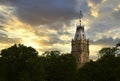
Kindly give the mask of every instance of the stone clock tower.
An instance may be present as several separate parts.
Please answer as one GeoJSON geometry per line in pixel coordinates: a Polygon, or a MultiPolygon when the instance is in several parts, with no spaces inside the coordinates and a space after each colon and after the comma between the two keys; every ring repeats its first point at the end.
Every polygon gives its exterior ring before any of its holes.
{"type": "Polygon", "coordinates": [[[75,55],[75,59],[76,57],[78,67],[79,67],[85,63],[89,61],[89,41],[86,37],[84,27],[81,23],[82,17],[82,13],[80,10],[80,23],[81,24],[77,25],[76,32],[74,38],[73,40],[72,38],[71,44],[72,48],[71,49],[71,53],[74,57],[75,55]]]}

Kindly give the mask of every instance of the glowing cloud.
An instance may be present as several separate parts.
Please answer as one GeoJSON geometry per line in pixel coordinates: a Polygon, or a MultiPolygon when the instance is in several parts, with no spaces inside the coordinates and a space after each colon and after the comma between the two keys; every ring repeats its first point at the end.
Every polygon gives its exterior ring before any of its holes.
{"type": "Polygon", "coordinates": [[[31,46],[38,50],[40,54],[41,53],[48,50],[54,50],[52,49],[60,50],[63,52],[71,52],[71,40],[74,36],[76,29],[76,25],[79,24],[79,19],[78,21],[80,8],[83,12],[84,13],[84,17],[82,21],[82,23],[85,27],[86,33],[87,33],[87,37],[92,40],[96,40],[97,41],[93,41],[90,45],[90,57],[94,59],[97,57],[96,55],[99,49],[103,47],[103,44],[107,45],[106,46],[115,44],[116,40],[120,40],[120,28],[119,30],[120,24],[120,15],[119,17],[120,11],[120,1],[118,0],[3,0],[0,4],[0,49],[2,49],[12,45],[15,43],[20,43],[24,44],[28,46],[31,46]],[[109,42],[105,42],[103,41],[108,41],[109,38],[109,42]]]}
{"type": "Polygon", "coordinates": [[[93,2],[89,1],[88,0],[88,5],[91,9],[91,15],[96,18],[100,15],[99,14],[98,4],[94,4],[93,2]]]}
{"type": "Polygon", "coordinates": [[[114,11],[118,12],[120,9],[120,3],[115,9],[114,7],[114,11]]]}

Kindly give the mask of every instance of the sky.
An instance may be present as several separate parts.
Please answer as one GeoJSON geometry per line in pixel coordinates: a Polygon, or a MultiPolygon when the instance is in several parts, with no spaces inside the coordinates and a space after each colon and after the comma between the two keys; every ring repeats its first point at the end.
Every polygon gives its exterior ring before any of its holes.
{"type": "Polygon", "coordinates": [[[64,53],[70,53],[71,51],[71,41],[74,37],[76,29],[76,25],[79,23],[80,11],[81,10],[82,11],[84,16],[82,20],[82,24],[84,25],[86,34],[90,41],[90,59],[97,59],[99,50],[104,47],[112,47],[116,45],[120,40],[120,0],[0,0],[0,50],[1,50],[15,44],[23,44],[27,46],[31,46],[34,48],[41,54],[46,51],[51,50],[58,50],[64,53]]]}

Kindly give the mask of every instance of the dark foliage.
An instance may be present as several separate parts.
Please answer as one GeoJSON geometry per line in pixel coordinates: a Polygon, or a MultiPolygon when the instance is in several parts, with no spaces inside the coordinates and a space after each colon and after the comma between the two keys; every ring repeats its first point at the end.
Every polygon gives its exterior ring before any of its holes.
{"type": "Polygon", "coordinates": [[[76,81],[76,61],[74,57],[70,54],[66,54],[62,55],[59,51],[49,51],[45,52],[43,56],[38,56],[38,52],[34,49],[31,47],[27,47],[23,45],[16,45],[15,43],[15,45],[1,51],[0,64],[0,81],[76,81]]]}
{"type": "Polygon", "coordinates": [[[11,47],[3,50],[1,51],[0,66],[0,81],[44,81],[44,69],[41,62],[40,61],[38,56],[38,52],[34,49],[31,47],[27,47],[23,45],[15,45],[11,47]]]}
{"type": "Polygon", "coordinates": [[[104,48],[100,50],[101,55],[102,54],[101,58],[94,62],[95,61],[91,61],[87,63],[81,68],[80,68],[78,73],[79,77],[78,76],[78,81],[120,81],[120,77],[119,79],[120,75],[120,57],[115,57],[115,54],[114,53],[116,49],[114,48],[104,48]]]}
{"type": "Polygon", "coordinates": [[[76,59],[70,54],[62,54],[58,51],[46,51],[42,56],[38,56],[38,52],[34,49],[31,47],[27,47],[23,45],[15,45],[1,51],[0,64],[0,81],[120,81],[120,57],[116,57],[115,54],[116,48],[104,48],[99,51],[99,54],[102,56],[96,61],[91,61],[85,64],[78,70],[77,71],[76,59]]]}
{"type": "Polygon", "coordinates": [[[46,80],[49,81],[76,81],[76,69],[77,71],[76,67],[77,69],[76,63],[76,59],[70,54],[62,54],[61,56],[61,53],[57,51],[49,51],[51,52],[48,51],[44,53],[46,55],[45,60],[46,58],[46,64],[45,67],[47,76],[46,74],[46,80]]]}

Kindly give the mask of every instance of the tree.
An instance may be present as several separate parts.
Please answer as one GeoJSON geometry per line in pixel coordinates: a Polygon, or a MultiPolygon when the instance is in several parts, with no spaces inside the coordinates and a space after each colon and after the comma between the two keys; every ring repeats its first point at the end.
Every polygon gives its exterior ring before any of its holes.
{"type": "Polygon", "coordinates": [[[106,58],[105,60],[105,56],[104,59],[102,58],[96,61],[95,62],[91,61],[87,63],[81,68],[79,69],[78,74],[78,81],[120,81],[119,74],[120,76],[120,64],[119,66],[120,62],[120,58],[118,57],[106,57],[106,58]]]}
{"type": "Polygon", "coordinates": [[[120,81],[120,66],[115,69],[115,73],[116,81],[120,81]]]}
{"type": "Polygon", "coordinates": [[[120,41],[117,45],[116,43],[116,47],[119,47],[120,45],[120,41]]]}
{"type": "Polygon", "coordinates": [[[76,79],[76,67],[77,69],[76,65],[76,61],[74,57],[70,54],[63,54],[65,55],[62,54],[58,51],[48,51],[44,53],[46,60],[46,65],[45,66],[46,76],[47,74],[46,79],[48,81],[75,81],[76,79]]]}
{"type": "Polygon", "coordinates": [[[2,70],[7,74],[3,74],[6,76],[3,76],[7,79],[3,81],[44,81],[44,69],[40,60],[38,56],[38,52],[33,48],[31,47],[27,47],[23,45],[19,44],[19,45],[14,44],[16,45],[14,45],[9,48],[5,49],[1,51],[1,59],[3,60],[0,60],[2,62],[6,65],[2,67],[4,67],[7,69],[2,70]]]}
{"type": "Polygon", "coordinates": [[[7,81],[7,78],[6,77],[8,72],[8,68],[9,66],[5,63],[7,62],[3,62],[5,61],[1,58],[0,59],[0,81],[7,81]]]}
{"type": "Polygon", "coordinates": [[[115,51],[118,49],[114,47],[113,48],[107,47],[109,48],[103,48],[99,51],[99,55],[100,57],[107,56],[115,56],[115,51]]]}
{"type": "Polygon", "coordinates": [[[79,68],[78,73],[78,80],[76,81],[97,81],[96,78],[97,76],[96,75],[98,66],[95,64],[96,63],[91,60],[90,62],[86,63],[83,67],[79,68]]]}
{"type": "Polygon", "coordinates": [[[79,69],[78,74],[78,81],[120,81],[119,74],[120,76],[120,57],[115,57],[115,54],[116,48],[105,48],[101,49],[99,53],[101,53],[101,58],[100,58],[96,61],[92,62],[94,61],[91,61],[87,63],[82,67],[79,69]]]}

